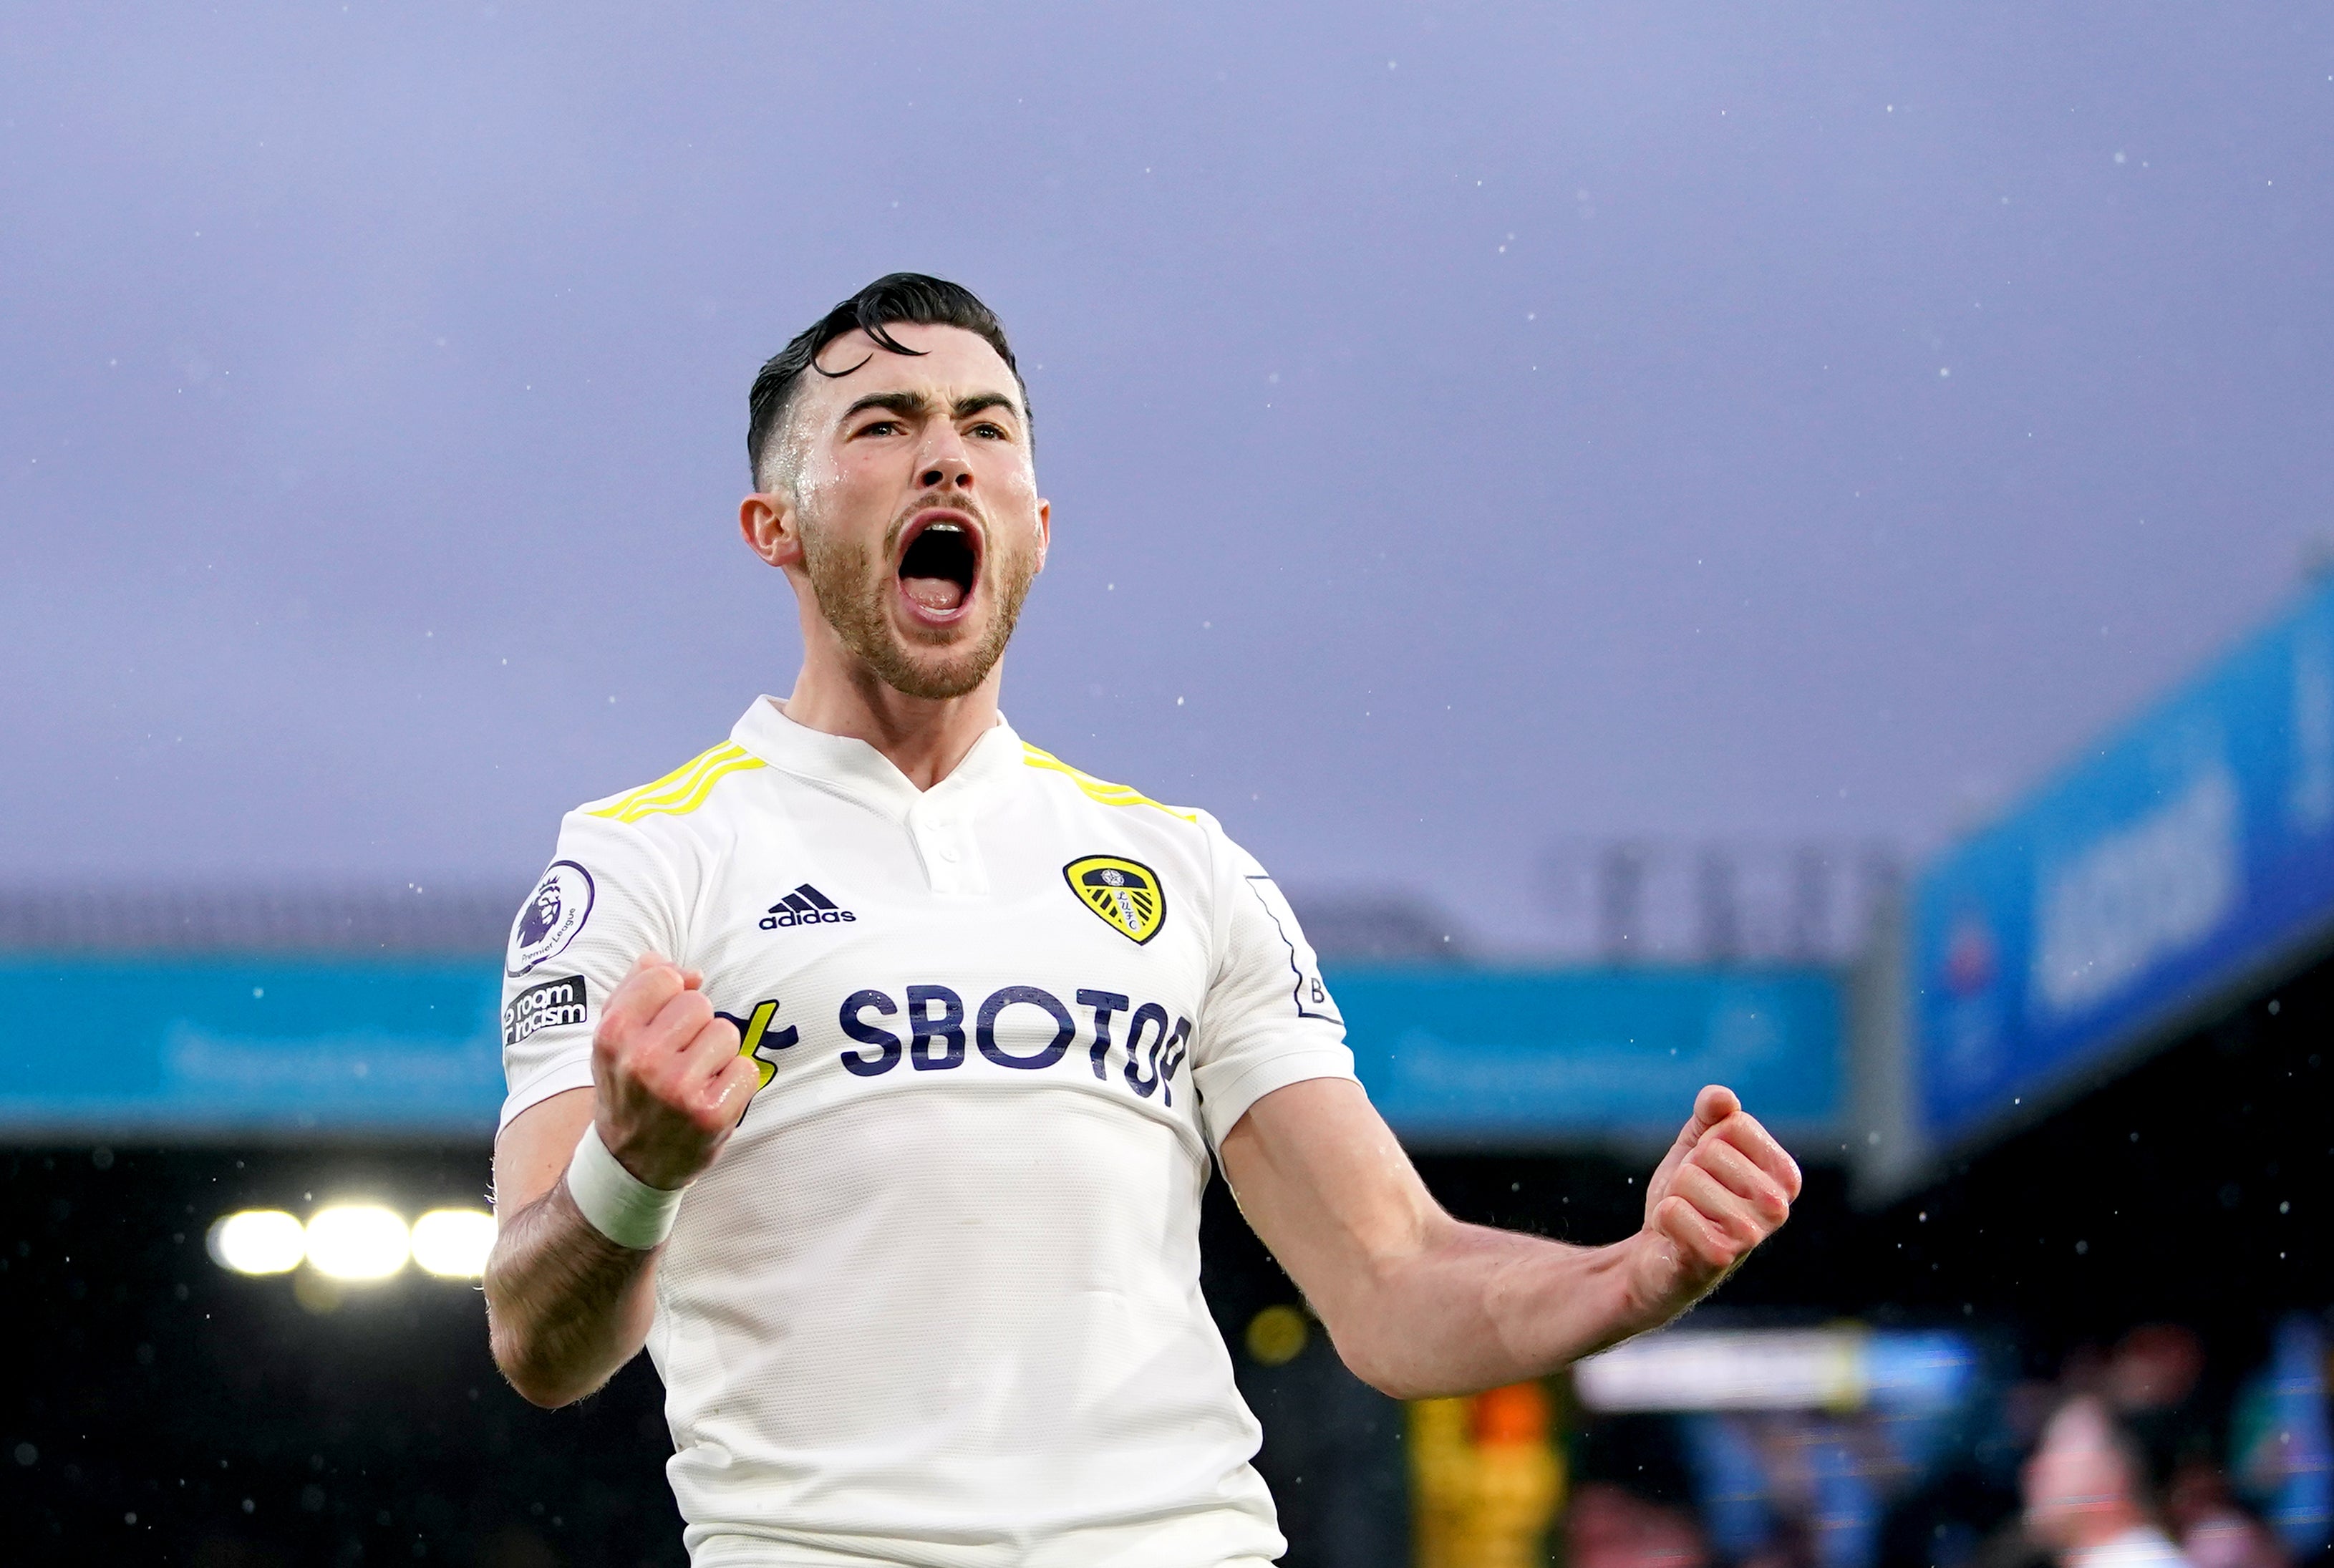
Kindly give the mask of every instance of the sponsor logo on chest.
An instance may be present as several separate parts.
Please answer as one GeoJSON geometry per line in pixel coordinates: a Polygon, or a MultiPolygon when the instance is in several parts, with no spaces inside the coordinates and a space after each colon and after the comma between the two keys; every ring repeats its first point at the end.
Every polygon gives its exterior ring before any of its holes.
{"type": "MultiPolygon", "coordinates": [[[[854,1078],[879,1078],[905,1064],[913,1073],[947,1073],[974,1064],[1018,1072],[1086,1071],[1098,1082],[1117,1082],[1139,1098],[1174,1105],[1173,1082],[1185,1064],[1193,1024],[1161,1004],[1104,989],[1077,986],[1069,1004],[1047,988],[1027,985],[999,986],[972,1007],[957,989],[940,984],[911,984],[897,995],[882,988],[862,988],[845,996],[835,1013],[835,1028],[853,1044],[835,1058],[854,1078]]],[[[759,1002],[745,1016],[720,1014],[740,1030],[740,1054],[756,1058],[764,1087],[776,1074],[775,1053],[793,1047],[803,1038],[798,1026],[778,1023],[779,1000],[759,1002]]]]}

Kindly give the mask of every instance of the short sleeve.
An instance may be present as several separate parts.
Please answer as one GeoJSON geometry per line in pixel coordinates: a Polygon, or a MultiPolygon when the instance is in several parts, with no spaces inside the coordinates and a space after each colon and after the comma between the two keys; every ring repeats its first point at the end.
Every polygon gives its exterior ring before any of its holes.
{"type": "Polygon", "coordinates": [[[1343,1020],[1321,977],[1317,959],[1280,890],[1253,858],[1224,837],[1210,819],[1218,864],[1218,952],[1193,1046],[1193,1073],[1210,1142],[1217,1145],[1258,1099],[1286,1085],[1315,1077],[1355,1078],[1353,1053],[1345,1044],[1343,1020]]]}
{"type": "Polygon", "coordinates": [[[678,880],[645,834],[634,827],[574,812],[563,823],[555,859],[518,909],[506,944],[500,1022],[507,1092],[498,1126],[552,1095],[592,1084],[592,1039],[599,1012],[613,990],[645,950],[678,956],[681,900],[678,880]]]}

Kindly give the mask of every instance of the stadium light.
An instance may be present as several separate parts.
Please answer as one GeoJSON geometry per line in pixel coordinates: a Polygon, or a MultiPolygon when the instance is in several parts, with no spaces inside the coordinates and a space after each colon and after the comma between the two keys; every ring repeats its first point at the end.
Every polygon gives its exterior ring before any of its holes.
{"type": "Polygon", "coordinates": [[[206,1238],[207,1248],[216,1264],[233,1272],[252,1275],[281,1274],[297,1267],[305,1255],[307,1236],[298,1217],[281,1210],[248,1210],[228,1214],[214,1223],[206,1238]]]}
{"type": "Polygon", "coordinates": [[[321,1274],[339,1281],[381,1280],[397,1273],[408,1261],[410,1239],[405,1221],[391,1209],[374,1205],[342,1205],[324,1208],[311,1217],[305,1230],[306,1259],[321,1274]]]}
{"type": "Polygon", "coordinates": [[[428,1273],[444,1278],[469,1279],[480,1277],[497,1233],[494,1216],[477,1209],[432,1209],[418,1217],[412,1228],[410,1241],[413,1261],[428,1273]]]}

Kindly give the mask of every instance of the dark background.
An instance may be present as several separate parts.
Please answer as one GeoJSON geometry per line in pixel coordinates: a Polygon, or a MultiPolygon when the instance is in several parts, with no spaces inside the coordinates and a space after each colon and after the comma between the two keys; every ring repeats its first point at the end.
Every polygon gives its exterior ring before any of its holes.
{"type": "MultiPolygon", "coordinates": [[[[482,1302],[474,1287],[406,1275],[381,1287],[351,1286],[333,1311],[303,1306],[289,1278],[238,1278],[208,1261],[201,1236],[217,1214],[357,1191],[407,1207],[480,1200],[488,1169],[483,1149],[149,1150],[15,1150],[0,1166],[0,1323],[17,1348],[16,1391],[0,1409],[0,1516],[12,1521],[14,1562],[288,1564],[439,1561],[515,1568],[680,1563],[678,1520],[660,1466],[669,1452],[657,1380],[642,1358],[583,1406],[546,1414],[503,1386],[487,1356],[482,1302]]],[[[2325,1049],[2334,1009],[2334,969],[2320,966],[2249,999],[2145,1065],[1880,1212],[1858,1212],[1837,1168],[1816,1165],[1793,1222],[1702,1311],[1708,1321],[1935,1323],[1972,1328],[2020,1372],[2047,1377],[2072,1352],[2144,1322],[2174,1319],[2201,1331],[2211,1355],[2202,1420],[2266,1353],[2268,1329],[2283,1311],[2334,1300],[2325,1049]]],[[[1204,1223],[1206,1287],[1268,1436],[1259,1464],[1276,1490],[1297,1568],[1401,1562],[1408,1514],[1397,1408],[1342,1373],[1319,1332],[1288,1366],[1261,1368],[1240,1347],[1254,1312],[1297,1297],[1215,1185],[1204,1223]]],[[[1633,1159],[1434,1155],[1420,1161],[1433,1191],[1461,1217],[1596,1244],[1635,1228],[1646,1165],[1633,1159]]],[[[1633,1448],[1625,1422],[1576,1456],[1581,1478],[1609,1475],[1657,1496],[1680,1483],[1639,1469],[1659,1443],[1633,1448]]],[[[1968,1506],[2007,1513],[2015,1499],[1973,1473],[1942,1483],[1995,1490],[1968,1506]]]]}

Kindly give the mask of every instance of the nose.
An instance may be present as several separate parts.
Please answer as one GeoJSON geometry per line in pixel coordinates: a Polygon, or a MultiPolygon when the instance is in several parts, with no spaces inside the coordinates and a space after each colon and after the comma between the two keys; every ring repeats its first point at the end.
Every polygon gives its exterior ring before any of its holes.
{"type": "Polygon", "coordinates": [[[921,487],[969,491],[973,486],[973,474],[960,434],[951,426],[946,426],[934,433],[923,454],[919,483],[921,487]]]}

